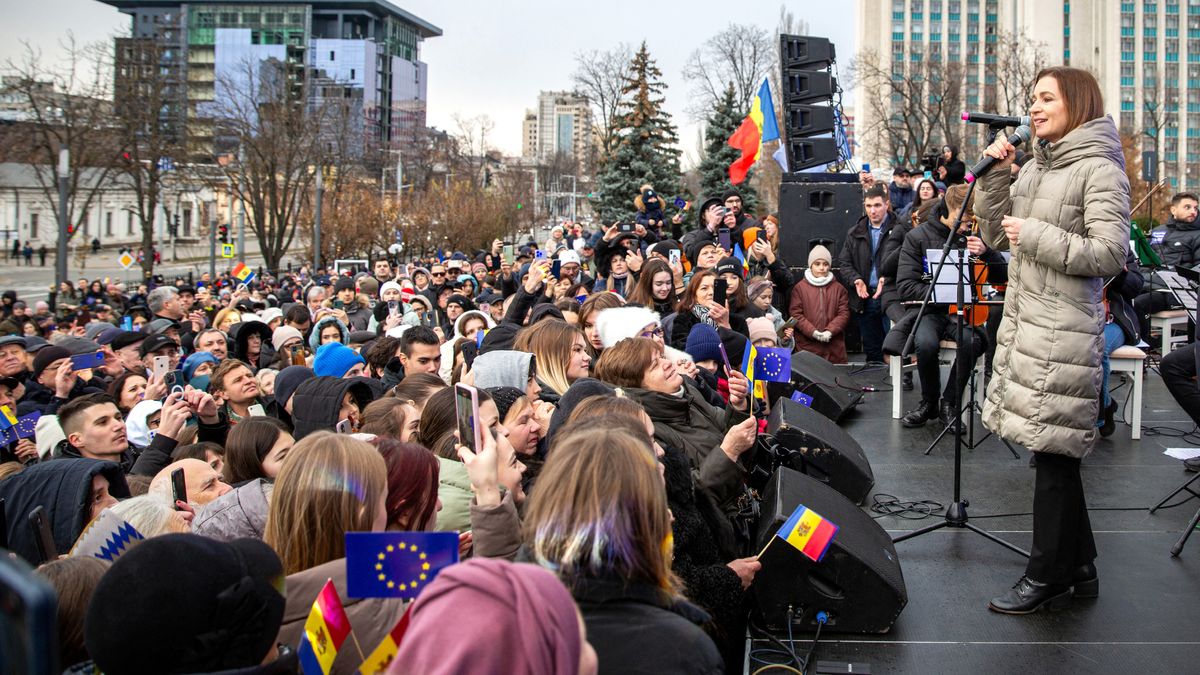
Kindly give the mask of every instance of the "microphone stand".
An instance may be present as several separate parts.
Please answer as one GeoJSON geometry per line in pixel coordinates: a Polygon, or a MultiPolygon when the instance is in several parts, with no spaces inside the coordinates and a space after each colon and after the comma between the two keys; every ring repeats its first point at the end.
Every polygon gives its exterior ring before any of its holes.
{"type": "MultiPolygon", "coordinates": [[[[962,498],[962,432],[955,434],[953,502],[948,506],[944,521],[892,538],[894,544],[948,527],[970,530],[1025,557],[1030,557],[1029,552],[970,522],[967,509],[970,501],[962,498]]],[[[943,246],[942,256],[933,272],[930,285],[920,306],[915,322],[899,358],[905,359],[911,351],[917,330],[926,310],[932,299],[936,281],[946,261],[975,188],[977,181],[972,181],[943,246]]],[[[962,283],[962,272],[960,267],[960,276],[956,283],[958,296],[957,315],[957,347],[955,368],[965,365],[959,357],[965,353],[964,348],[969,352],[971,340],[964,342],[963,319],[964,287],[962,283]]],[[[961,413],[961,392],[955,381],[954,385],[953,408],[961,413]]],[[[989,126],[989,146],[996,134],[1004,127],[989,126]]],[[[962,255],[958,262],[961,267],[966,256],[962,255]]],[[[969,365],[974,369],[973,358],[969,365]]]]}

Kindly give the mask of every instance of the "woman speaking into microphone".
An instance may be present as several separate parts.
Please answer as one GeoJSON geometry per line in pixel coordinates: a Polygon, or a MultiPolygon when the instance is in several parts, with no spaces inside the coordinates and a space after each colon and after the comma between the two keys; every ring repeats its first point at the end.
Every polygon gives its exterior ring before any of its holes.
{"type": "Polygon", "coordinates": [[[1009,284],[983,416],[984,423],[991,431],[1036,453],[1032,552],[1024,575],[1011,590],[988,603],[991,610],[1011,614],[1029,614],[1043,607],[1056,609],[1069,604],[1071,597],[1097,597],[1096,551],[1080,477],[1080,460],[1091,451],[1097,432],[1095,422],[1099,408],[1105,318],[1103,282],[1123,270],[1129,239],[1129,188],[1119,136],[1112,119],[1104,114],[1101,90],[1088,71],[1066,67],[1050,67],[1036,75],[1029,114],[1035,135],[1034,160],[1025,165],[1010,188],[1010,169],[1016,149],[1002,137],[984,152],[997,161],[978,181],[975,207],[984,240],[995,249],[1011,251],[1009,284]]]}

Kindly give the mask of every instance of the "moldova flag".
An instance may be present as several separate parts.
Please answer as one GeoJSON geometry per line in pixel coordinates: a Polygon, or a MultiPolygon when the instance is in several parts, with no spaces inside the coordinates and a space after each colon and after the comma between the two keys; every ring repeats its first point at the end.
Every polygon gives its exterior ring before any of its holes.
{"type": "Polygon", "coordinates": [[[255,272],[243,262],[239,262],[232,270],[232,276],[238,280],[239,282],[248,285],[255,277],[255,272]]]}
{"type": "Polygon", "coordinates": [[[779,538],[784,540],[816,563],[821,561],[839,528],[834,524],[800,504],[776,534],[779,538]]]}
{"type": "MultiPolygon", "coordinates": [[[[730,181],[734,184],[739,184],[744,181],[750,168],[760,159],[763,143],[780,140],[780,136],[769,85],[769,79],[765,78],[753,101],[750,111],[739,127],[728,140],[728,145],[740,150],[743,155],[729,166],[730,181]]],[[[786,172],[786,160],[782,164],[786,172]]]]}
{"type": "Polygon", "coordinates": [[[380,675],[386,672],[391,663],[397,655],[399,646],[409,625],[412,604],[409,607],[395,626],[384,639],[366,659],[359,670],[362,675],[380,675]]]}
{"type": "Polygon", "coordinates": [[[420,591],[432,581],[440,570],[458,562],[458,534],[454,532],[357,532],[345,534],[347,593],[354,598],[383,597],[416,598],[420,591]]]}
{"type": "Polygon", "coordinates": [[[305,623],[305,629],[297,653],[302,671],[306,675],[329,675],[338,651],[352,631],[349,621],[332,580],[328,580],[317,597],[309,616],[305,623]]]}

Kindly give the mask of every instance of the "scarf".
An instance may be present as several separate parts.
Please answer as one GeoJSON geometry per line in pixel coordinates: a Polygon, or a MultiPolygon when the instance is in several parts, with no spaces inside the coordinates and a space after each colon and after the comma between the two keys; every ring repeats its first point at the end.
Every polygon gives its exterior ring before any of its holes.
{"type": "Polygon", "coordinates": [[[813,276],[810,269],[805,269],[805,279],[811,284],[816,287],[823,287],[829,284],[833,278],[832,273],[820,278],[813,276]]]}
{"type": "Polygon", "coordinates": [[[706,306],[697,304],[692,307],[692,312],[701,322],[711,326],[716,327],[716,323],[709,315],[710,309],[706,306]]]}

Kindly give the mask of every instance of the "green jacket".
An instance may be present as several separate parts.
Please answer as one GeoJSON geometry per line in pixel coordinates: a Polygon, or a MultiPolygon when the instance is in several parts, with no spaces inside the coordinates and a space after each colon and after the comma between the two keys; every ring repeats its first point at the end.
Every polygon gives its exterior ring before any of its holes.
{"type": "Polygon", "coordinates": [[[471,529],[470,508],[473,497],[470,481],[465,465],[461,462],[438,457],[440,466],[438,495],[442,503],[442,510],[437,514],[436,531],[466,531],[471,529]]]}

